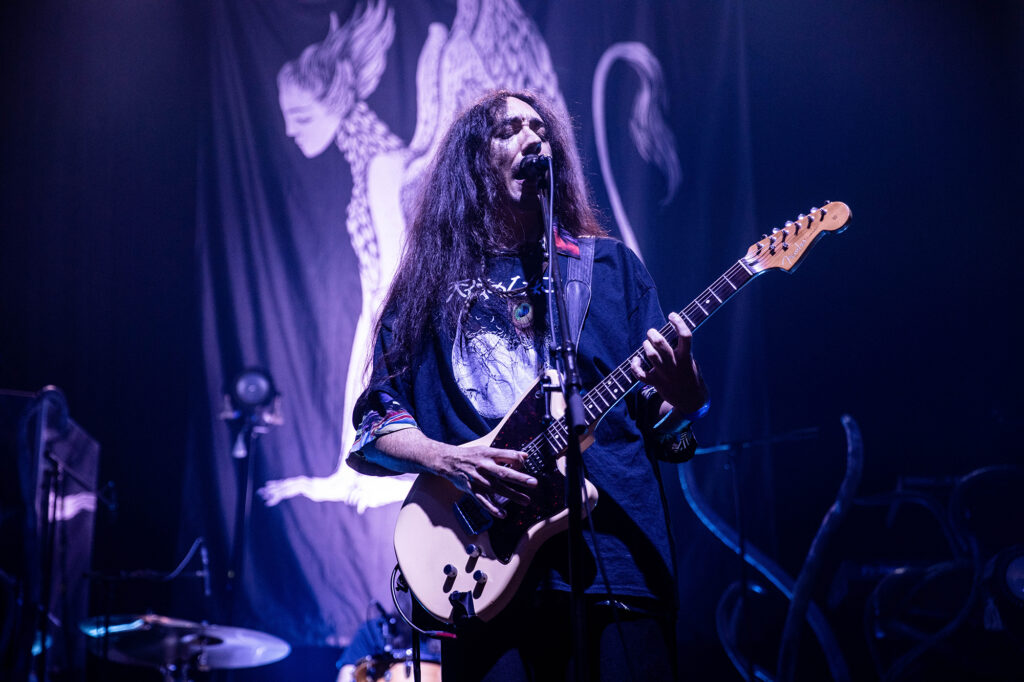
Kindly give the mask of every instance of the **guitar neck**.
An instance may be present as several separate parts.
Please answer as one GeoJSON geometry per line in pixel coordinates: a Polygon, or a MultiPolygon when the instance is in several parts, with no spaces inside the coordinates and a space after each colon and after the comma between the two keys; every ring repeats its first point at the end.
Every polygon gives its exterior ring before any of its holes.
{"type": "MultiPolygon", "coordinates": [[[[753,270],[741,258],[679,313],[692,333],[740,289],[761,272],[753,270]]],[[[633,373],[631,364],[634,358],[639,358],[642,366],[649,369],[650,365],[641,346],[582,397],[588,425],[594,425],[624,396],[640,381],[633,373]]],[[[568,444],[568,431],[564,417],[551,423],[542,436],[558,451],[568,444]]],[[[678,336],[672,324],[667,324],[659,331],[670,343],[674,343],[678,336]]]]}

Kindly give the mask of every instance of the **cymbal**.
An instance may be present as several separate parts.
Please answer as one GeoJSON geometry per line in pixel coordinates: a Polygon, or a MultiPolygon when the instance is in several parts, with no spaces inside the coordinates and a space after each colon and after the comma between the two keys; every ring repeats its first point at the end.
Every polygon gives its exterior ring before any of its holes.
{"type": "Polygon", "coordinates": [[[79,627],[89,638],[89,648],[95,654],[102,657],[105,639],[109,660],[121,663],[166,669],[172,669],[185,665],[194,666],[201,670],[243,668],[270,664],[285,658],[290,652],[290,645],[279,638],[259,631],[235,627],[204,624],[152,614],[140,615],[116,615],[108,617],[98,616],[83,621],[79,627]]]}

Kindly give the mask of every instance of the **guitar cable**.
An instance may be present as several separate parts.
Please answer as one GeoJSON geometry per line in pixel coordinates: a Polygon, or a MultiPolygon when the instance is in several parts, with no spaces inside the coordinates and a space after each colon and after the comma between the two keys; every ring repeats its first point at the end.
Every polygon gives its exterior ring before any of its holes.
{"type": "MultiPolygon", "coordinates": [[[[630,657],[630,650],[627,645],[618,612],[620,608],[628,611],[632,611],[627,605],[617,600],[613,592],[609,581],[592,516],[592,513],[586,513],[588,528],[593,542],[594,554],[604,585],[606,594],[608,598],[607,603],[612,613],[614,624],[625,657],[630,657]]],[[[626,665],[630,682],[636,682],[633,673],[634,666],[626,665]]],[[[581,465],[584,478],[589,478],[586,465],[581,456],[581,465]]]]}
{"type": "MultiPolygon", "coordinates": [[[[406,624],[415,631],[422,635],[435,639],[449,639],[454,640],[458,638],[455,633],[442,630],[425,630],[414,624],[410,618],[404,612],[398,598],[397,589],[396,585],[400,576],[400,565],[396,563],[391,574],[390,586],[392,598],[397,612],[406,624]]],[[[404,582],[404,576],[400,579],[404,582]]]]}

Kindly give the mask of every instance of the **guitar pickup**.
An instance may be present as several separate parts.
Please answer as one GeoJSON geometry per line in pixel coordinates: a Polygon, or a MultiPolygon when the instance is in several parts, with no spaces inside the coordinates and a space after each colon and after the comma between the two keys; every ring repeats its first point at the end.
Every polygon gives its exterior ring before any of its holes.
{"type": "Polygon", "coordinates": [[[476,535],[486,531],[493,525],[494,519],[486,509],[471,495],[465,494],[453,506],[455,515],[463,529],[469,534],[476,535]]]}

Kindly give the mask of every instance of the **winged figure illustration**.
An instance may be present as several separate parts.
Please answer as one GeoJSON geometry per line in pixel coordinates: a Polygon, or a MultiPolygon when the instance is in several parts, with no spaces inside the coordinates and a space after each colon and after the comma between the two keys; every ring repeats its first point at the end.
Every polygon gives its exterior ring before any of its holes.
{"type": "MultiPolygon", "coordinates": [[[[493,88],[529,89],[543,94],[564,113],[565,106],[547,48],[535,24],[514,0],[459,0],[451,28],[441,23],[432,23],[418,59],[416,82],[417,121],[412,140],[405,144],[365,102],[378,86],[395,33],[394,10],[383,0],[366,0],[343,25],[333,13],[326,38],[305,48],[299,57],[285,64],[278,73],[279,100],[287,132],[306,157],[314,158],[335,144],[351,167],[353,183],[345,225],[359,264],[362,306],[355,330],[345,387],[345,415],[349,415],[366,382],[374,318],[397,268],[409,216],[410,204],[442,136],[457,113],[493,88]]],[[[327,477],[300,476],[267,482],[258,492],[269,506],[300,494],[318,501],[344,501],[362,510],[403,500],[411,484],[411,477],[379,478],[362,476],[344,465],[344,457],[356,434],[348,418],[344,422],[341,454],[335,472],[327,477]]]]}

